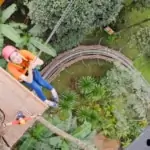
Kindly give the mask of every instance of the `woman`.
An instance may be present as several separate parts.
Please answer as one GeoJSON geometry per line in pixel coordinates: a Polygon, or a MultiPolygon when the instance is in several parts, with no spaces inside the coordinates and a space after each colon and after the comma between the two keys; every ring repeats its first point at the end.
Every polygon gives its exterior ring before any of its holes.
{"type": "Polygon", "coordinates": [[[8,63],[7,68],[10,73],[19,81],[25,83],[25,85],[35,91],[38,97],[44,102],[48,105],[52,107],[56,107],[58,106],[57,101],[58,103],[58,95],[56,91],[51,84],[50,84],[45,80],[42,78],[40,72],[36,69],[36,66],[40,66],[43,64],[43,60],[42,60],[39,58],[38,58],[30,52],[26,50],[19,50],[15,47],[10,45],[6,45],[2,50],[2,55],[4,58],[8,63]],[[51,91],[53,98],[54,101],[47,100],[47,99],[42,90],[42,86],[43,87],[51,91]]]}

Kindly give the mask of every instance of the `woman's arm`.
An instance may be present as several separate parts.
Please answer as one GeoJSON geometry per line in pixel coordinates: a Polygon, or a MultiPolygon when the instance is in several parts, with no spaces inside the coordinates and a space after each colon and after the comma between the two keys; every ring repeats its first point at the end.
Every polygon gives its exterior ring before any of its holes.
{"type": "Polygon", "coordinates": [[[41,58],[36,57],[32,62],[32,69],[37,68],[35,67],[40,66],[44,64],[43,60],[39,59],[41,58]]]}
{"type": "Polygon", "coordinates": [[[33,74],[32,63],[31,63],[28,69],[28,76],[24,75],[24,74],[20,76],[20,79],[28,83],[32,83],[33,79],[33,74]]]}

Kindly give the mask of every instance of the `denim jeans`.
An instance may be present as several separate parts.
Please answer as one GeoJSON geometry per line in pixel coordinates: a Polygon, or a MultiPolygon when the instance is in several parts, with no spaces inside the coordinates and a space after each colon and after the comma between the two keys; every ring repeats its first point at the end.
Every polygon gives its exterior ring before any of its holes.
{"type": "Polygon", "coordinates": [[[37,69],[34,69],[33,72],[33,81],[34,82],[30,83],[25,82],[25,85],[35,91],[38,97],[43,101],[45,101],[47,99],[42,90],[42,87],[47,88],[45,89],[52,90],[53,88],[53,86],[47,82],[47,81],[43,79],[40,73],[37,69]]]}

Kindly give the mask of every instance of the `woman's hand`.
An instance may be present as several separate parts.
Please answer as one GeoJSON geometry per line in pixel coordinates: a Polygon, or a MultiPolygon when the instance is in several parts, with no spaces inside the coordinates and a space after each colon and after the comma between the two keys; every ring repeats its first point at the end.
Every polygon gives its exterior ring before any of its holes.
{"type": "Polygon", "coordinates": [[[32,62],[31,60],[32,69],[37,68],[35,67],[43,65],[44,62],[42,62],[44,61],[39,58],[35,58],[32,62]]]}

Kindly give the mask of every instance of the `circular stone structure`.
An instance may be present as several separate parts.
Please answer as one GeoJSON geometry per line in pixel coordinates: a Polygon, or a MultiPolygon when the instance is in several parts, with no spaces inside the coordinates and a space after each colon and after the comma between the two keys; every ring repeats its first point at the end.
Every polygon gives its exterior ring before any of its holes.
{"type": "Polygon", "coordinates": [[[134,70],[134,68],[131,60],[118,51],[110,49],[110,48],[99,45],[93,45],[89,46],[79,46],[73,49],[60,54],[54,59],[53,59],[51,63],[46,66],[41,72],[44,78],[48,79],[50,82],[54,80],[60,73],[62,71],[66,68],[70,66],[76,62],[87,59],[99,59],[104,60],[108,62],[113,62],[117,61],[119,62],[127,68],[131,70],[134,70]]]}

